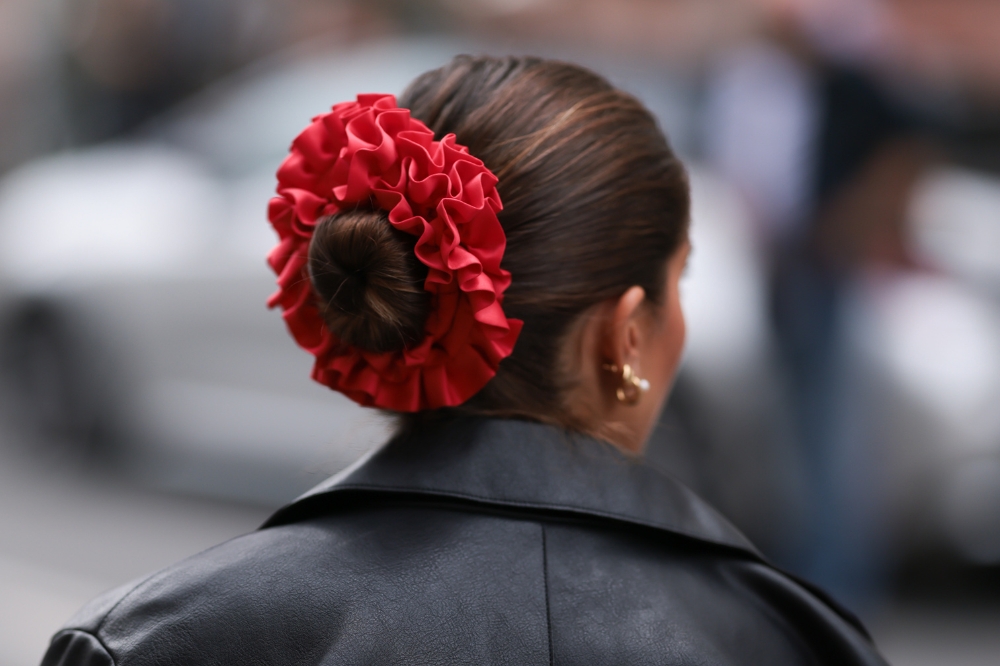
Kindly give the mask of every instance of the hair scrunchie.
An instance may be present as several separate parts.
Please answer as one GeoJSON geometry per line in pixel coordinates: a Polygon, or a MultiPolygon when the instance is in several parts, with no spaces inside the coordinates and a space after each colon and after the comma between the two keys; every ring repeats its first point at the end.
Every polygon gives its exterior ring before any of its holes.
{"type": "Polygon", "coordinates": [[[267,261],[278,275],[278,291],[269,298],[268,307],[280,306],[290,332],[299,345],[316,356],[312,378],[364,405],[406,412],[460,405],[474,395],[495,375],[500,361],[511,354],[523,323],[506,317],[502,309],[503,294],[510,283],[510,274],[500,267],[507,240],[496,214],[503,207],[495,187],[498,179],[451,134],[436,142],[432,130],[397,105],[394,96],[373,94],[335,105],[330,112],[319,116],[293,141],[290,153],[277,172],[277,196],[269,202],[268,217],[280,239],[267,261]],[[422,341],[397,352],[371,352],[339,341],[323,322],[308,273],[308,248],[316,223],[325,216],[366,206],[387,211],[390,225],[417,237],[415,255],[429,269],[423,288],[432,295],[422,341]]]}

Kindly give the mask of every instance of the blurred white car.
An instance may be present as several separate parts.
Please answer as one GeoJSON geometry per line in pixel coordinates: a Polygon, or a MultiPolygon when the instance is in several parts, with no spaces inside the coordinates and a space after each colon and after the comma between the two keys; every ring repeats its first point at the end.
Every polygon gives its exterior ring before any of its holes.
{"type": "Polygon", "coordinates": [[[0,184],[0,315],[10,396],[6,403],[14,418],[45,438],[59,438],[75,445],[113,446],[137,470],[170,487],[272,503],[285,501],[387,437],[389,425],[378,412],[364,409],[309,379],[311,357],[292,342],[278,313],[264,307],[275,280],[264,259],[276,240],[264,216],[275,186],[274,173],[292,138],[318,113],[363,91],[401,91],[415,75],[446,62],[460,47],[434,42],[379,43],[355,50],[265,66],[224,83],[157,123],[139,138],[39,159],[9,175],[0,184]]]}

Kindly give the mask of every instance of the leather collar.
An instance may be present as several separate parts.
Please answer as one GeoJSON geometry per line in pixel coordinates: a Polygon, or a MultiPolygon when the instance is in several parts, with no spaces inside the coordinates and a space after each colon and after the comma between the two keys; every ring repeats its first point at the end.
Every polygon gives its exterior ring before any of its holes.
{"type": "Polygon", "coordinates": [[[511,509],[531,509],[607,519],[665,531],[712,544],[739,549],[759,558],[759,553],[741,533],[686,487],[636,458],[629,457],[607,442],[544,424],[518,420],[461,418],[448,421],[393,439],[341,473],[325,481],[273,515],[263,527],[295,522],[321,499],[332,499],[338,494],[361,491],[394,494],[415,494],[511,509]]]}

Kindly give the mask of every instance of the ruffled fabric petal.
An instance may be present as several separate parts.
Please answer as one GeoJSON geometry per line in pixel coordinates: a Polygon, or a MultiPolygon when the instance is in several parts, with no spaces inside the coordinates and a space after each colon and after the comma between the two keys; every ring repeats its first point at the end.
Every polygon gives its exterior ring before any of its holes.
{"type": "Polygon", "coordinates": [[[334,106],[330,112],[317,117],[293,142],[288,156],[278,170],[277,196],[271,200],[267,214],[280,239],[267,260],[277,275],[278,291],[268,299],[269,307],[281,307],[288,329],[298,344],[317,357],[311,377],[363,405],[408,412],[459,405],[473,396],[495,375],[500,361],[512,353],[523,322],[505,317],[502,307],[503,294],[510,283],[510,275],[500,267],[507,240],[496,214],[502,209],[494,175],[450,134],[436,142],[432,131],[398,106],[392,95],[368,94],[334,106]],[[341,342],[324,325],[307,272],[308,245],[319,218],[360,205],[372,205],[386,211],[392,227],[417,237],[414,253],[429,268],[425,288],[433,298],[422,341],[398,352],[372,353],[341,342]]]}

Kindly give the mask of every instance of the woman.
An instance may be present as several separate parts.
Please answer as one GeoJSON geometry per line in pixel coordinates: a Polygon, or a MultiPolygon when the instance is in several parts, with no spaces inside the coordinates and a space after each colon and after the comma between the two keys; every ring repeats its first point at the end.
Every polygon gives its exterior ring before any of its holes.
{"type": "Polygon", "coordinates": [[[359,402],[399,413],[400,431],[384,448],[276,513],[260,531],[228,542],[92,602],[55,637],[43,664],[570,664],[882,664],[859,623],[816,591],[771,568],[739,533],[684,487],[647,467],[637,458],[669,391],[685,338],[677,286],[687,255],[688,188],[684,170],[642,104],[585,69],[532,58],[460,58],[415,80],[397,105],[390,96],[364,95],[318,118],[295,140],[268,214],[282,241],[269,258],[280,287],[274,298],[297,342],[317,356],[313,377],[359,402]]]}

